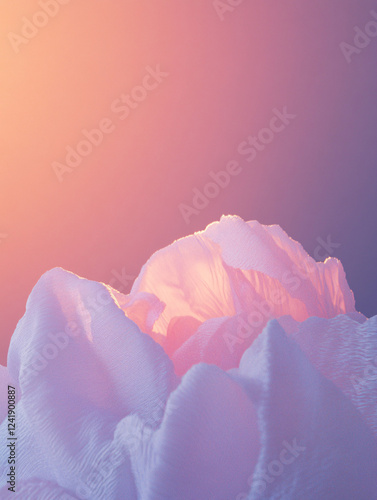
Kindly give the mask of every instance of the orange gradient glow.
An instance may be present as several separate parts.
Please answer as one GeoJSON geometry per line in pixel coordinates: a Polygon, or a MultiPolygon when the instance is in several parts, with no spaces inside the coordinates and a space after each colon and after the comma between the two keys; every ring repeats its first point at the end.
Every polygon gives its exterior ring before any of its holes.
{"type": "MultiPolygon", "coordinates": [[[[0,234],[8,235],[0,241],[1,360],[4,364],[10,337],[25,308],[27,297],[41,274],[57,265],[88,278],[109,283],[113,270],[135,276],[152,253],[179,238],[202,228],[225,213],[237,213],[247,220],[257,219],[266,224],[278,223],[310,250],[316,237],[344,228],[333,209],[358,181],[350,174],[343,190],[335,190],[335,176],[324,167],[328,164],[350,169],[358,152],[349,150],[363,130],[351,104],[364,80],[362,71],[368,71],[368,50],[347,66],[338,44],[349,37],[354,25],[367,19],[370,2],[365,1],[365,11],[351,2],[336,1],[326,6],[311,2],[276,3],[244,2],[220,19],[211,1],[170,2],[139,0],[104,2],[79,1],[60,4],[58,13],[15,53],[8,34],[22,34],[23,18],[31,19],[42,8],[37,0],[4,1],[0,8],[0,177],[0,234]],[[181,203],[191,204],[194,188],[200,189],[209,179],[209,171],[219,171],[236,158],[243,170],[210,204],[186,224],[178,208],[181,203]],[[262,129],[272,116],[272,109],[285,107],[298,118],[250,164],[236,149],[241,141],[262,129]],[[65,161],[67,147],[75,148],[83,138],[82,129],[94,130],[105,119],[111,120],[115,129],[59,183],[51,164],[65,161]],[[147,67],[158,67],[169,75],[122,121],[112,107],[115,100],[142,83],[147,67]],[[345,123],[353,127],[351,142],[345,123]]],[[[341,258],[349,272],[351,287],[359,274],[352,265],[351,252],[341,258]]],[[[351,219],[351,202],[342,216],[342,221],[351,219]]],[[[342,250],[348,248],[344,229],[342,250]]],[[[360,116],[371,108],[366,104],[360,116]]]]}

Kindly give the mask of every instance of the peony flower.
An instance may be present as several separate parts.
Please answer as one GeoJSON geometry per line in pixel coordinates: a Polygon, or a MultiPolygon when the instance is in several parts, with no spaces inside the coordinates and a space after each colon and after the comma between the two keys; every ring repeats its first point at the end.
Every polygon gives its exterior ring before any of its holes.
{"type": "Polygon", "coordinates": [[[296,500],[341,499],[377,499],[377,316],[368,319],[355,311],[354,299],[340,262],[332,257],[318,264],[278,226],[266,226],[227,215],[204,230],[177,241],[154,254],[143,267],[128,296],[105,284],[89,281],[61,269],[53,269],[42,276],[29,297],[25,313],[13,334],[8,355],[8,367],[0,367],[1,397],[1,498],[37,499],[220,500],[292,499],[296,500]],[[16,432],[15,451],[17,457],[15,494],[8,491],[8,449],[7,386],[14,386],[17,400],[15,407],[16,432]]]}

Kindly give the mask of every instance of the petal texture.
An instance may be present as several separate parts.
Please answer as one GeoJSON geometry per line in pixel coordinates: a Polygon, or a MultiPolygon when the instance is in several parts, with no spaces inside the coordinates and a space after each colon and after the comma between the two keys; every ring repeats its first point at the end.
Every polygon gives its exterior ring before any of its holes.
{"type": "Polygon", "coordinates": [[[289,339],[277,321],[271,321],[263,332],[243,356],[238,370],[232,371],[233,376],[247,389],[259,412],[262,448],[259,460],[254,472],[249,493],[245,490],[243,498],[254,499],[298,499],[314,500],[319,498],[328,500],[345,499],[368,499],[377,498],[377,446],[371,431],[353,405],[338,388],[315,369],[294,340],[289,339]]]}

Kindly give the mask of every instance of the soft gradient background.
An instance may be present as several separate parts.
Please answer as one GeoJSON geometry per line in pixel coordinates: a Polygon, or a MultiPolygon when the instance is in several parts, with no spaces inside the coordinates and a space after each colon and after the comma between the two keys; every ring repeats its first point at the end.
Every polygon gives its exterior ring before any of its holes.
{"type": "Polygon", "coordinates": [[[0,240],[1,363],[5,362],[8,344],[31,289],[43,272],[58,265],[90,279],[112,283],[123,291],[130,287],[114,280],[114,272],[135,276],[151,253],[179,237],[201,229],[226,212],[267,224],[278,223],[314,257],[319,238],[330,238],[339,245],[332,253],[342,261],[359,310],[369,316],[376,313],[377,283],[376,181],[377,135],[377,37],[348,63],[338,45],[344,41],[352,43],[356,24],[363,28],[371,18],[370,9],[377,9],[377,1],[336,0],[244,1],[220,19],[211,0],[155,0],[71,1],[16,54],[8,39],[9,32],[21,33],[23,15],[30,18],[40,7],[37,1],[22,0],[2,3],[0,10],[1,112],[0,187],[0,233],[9,235],[0,240]],[[94,128],[102,118],[111,117],[116,129],[59,184],[50,163],[64,160],[66,145],[76,146],[82,138],[81,130],[94,128]],[[208,206],[186,224],[178,208],[180,203],[191,204],[194,188],[202,189],[209,180],[209,171],[223,169],[229,160],[238,159],[244,170],[208,206]],[[238,143],[267,125],[275,108],[285,107],[298,117],[249,164],[237,151],[238,143]],[[111,110],[111,102],[140,83],[147,67],[158,65],[170,75],[122,122],[111,110]]]}

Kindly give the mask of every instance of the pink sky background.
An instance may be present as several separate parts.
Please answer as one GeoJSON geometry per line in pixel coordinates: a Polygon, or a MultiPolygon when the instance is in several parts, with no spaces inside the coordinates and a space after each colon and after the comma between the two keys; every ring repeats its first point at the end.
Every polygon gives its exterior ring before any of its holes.
{"type": "Polygon", "coordinates": [[[342,260],[359,309],[369,316],[376,313],[377,232],[375,223],[376,203],[377,108],[375,104],[377,85],[377,36],[347,61],[340,47],[341,42],[353,43],[355,25],[362,28],[372,19],[371,8],[377,12],[377,2],[346,0],[244,1],[219,16],[211,0],[172,1],[116,0],[111,2],[69,1],[16,53],[9,39],[9,32],[21,34],[24,15],[30,20],[41,8],[39,1],[23,0],[0,7],[0,118],[0,236],[0,253],[1,363],[5,363],[9,341],[18,320],[23,315],[28,294],[43,272],[58,265],[87,278],[108,283],[122,290],[122,283],[114,281],[114,273],[136,276],[151,253],[229,213],[281,226],[314,257],[320,238],[338,243],[332,255],[342,260]],[[75,147],[84,138],[81,130],[97,128],[103,119],[111,120],[112,130],[97,148],[59,182],[52,167],[53,162],[64,162],[67,146],[75,147]],[[202,210],[186,223],[179,209],[180,204],[192,205],[193,189],[201,190],[211,179],[209,172],[223,170],[231,160],[237,161],[242,171],[202,210]],[[238,150],[239,144],[269,125],[275,109],[285,109],[297,116],[250,162],[238,150]],[[146,81],[147,67],[160,69],[167,74],[122,121],[115,101],[146,81]]]}

